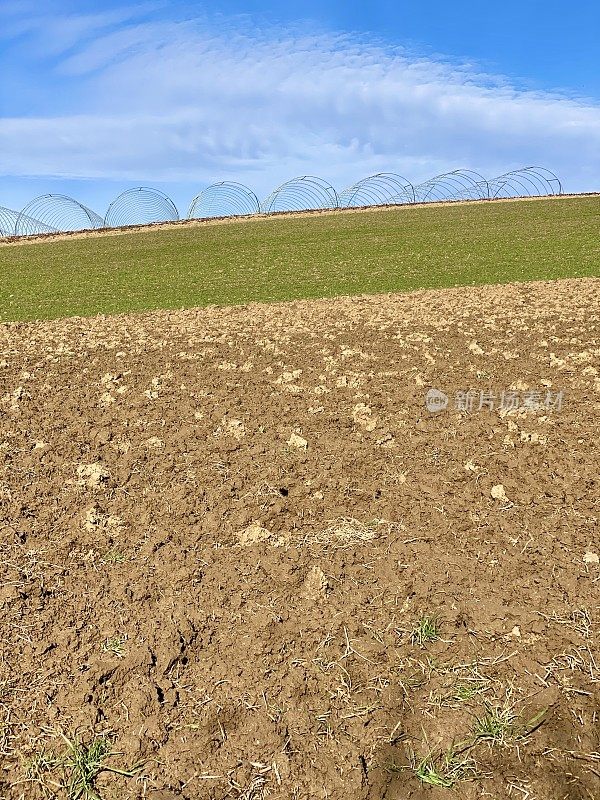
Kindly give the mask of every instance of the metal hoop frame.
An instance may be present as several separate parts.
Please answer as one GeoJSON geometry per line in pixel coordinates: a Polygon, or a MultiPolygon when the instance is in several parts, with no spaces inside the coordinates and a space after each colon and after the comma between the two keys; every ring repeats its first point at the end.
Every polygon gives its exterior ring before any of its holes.
{"type": "MultiPolygon", "coordinates": [[[[9,237],[16,236],[17,224],[20,214],[19,212],[4,207],[0,207],[0,236],[9,237]]],[[[35,233],[48,233],[57,232],[56,230],[45,225],[37,220],[27,219],[28,228],[35,233]]]]}
{"type": "Polygon", "coordinates": [[[121,227],[179,221],[179,213],[173,201],[165,194],[159,190],[146,187],[138,187],[127,190],[114,199],[108,208],[104,221],[105,227],[121,227]]]}
{"type": "Polygon", "coordinates": [[[18,217],[18,213],[4,207],[0,207],[0,236],[10,236],[14,235],[16,218],[18,217]]]}
{"type": "Polygon", "coordinates": [[[289,211],[296,211],[339,208],[339,202],[336,190],[324,179],[314,176],[300,176],[292,179],[280,185],[264,200],[261,206],[261,211],[266,214],[289,211]]]}
{"type": "MultiPolygon", "coordinates": [[[[241,183],[226,181],[213,184],[194,196],[188,212],[188,218],[229,217],[311,210],[451,201],[492,199],[525,196],[550,196],[563,194],[562,183],[556,174],[547,168],[530,166],[508,172],[488,181],[478,172],[462,169],[438,175],[416,186],[398,173],[379,173],[363,178],[338,194],[330,182],[315,176],[296,177],[278,186],[261,204],[253,191],[241,183]]],[[[0,236],[25,236],[109,227],[121,227],[177,221],[181,218],[173,200],[156,188],[138,187],[124,191],[112,201],[104,218],[73,198],[63,195],[48,194],[35,198],[19,212],[0,206],[0,236]]]]}
{"type": "Polygon", "coordinates": [[[436,176],[415,187],[415,202],[419,203],[470,200],[488,199],[488,185],[486,179],[475,171],[461,169],[436,176]]]}
{"type": "Polygon", "coordinates": [[[542,167],[528,167],[506,173],[489,181],[489,195],[491,199],[504,197],[562,195],[562,185],[560,179],[551,171],[542,167]]]}
{"type": "Polygon", "coordinates": [[[260,203],[255,193],[245,185],[239,183],[223,181],[210,186],[195,196],[192,201],[188,213],[188,219],[236,216],[246,216],[260,213],[260,203]]]}
{"type": "Polygon", "coordinates": [[[404,204],[415,202],[415,189],[411,182],[402,176],[394,173],[377,173],[361,180],[342,191],[339,196],[339,208],[361,207],[373,205],[404,204]]]}
{"type": "Polygon", "coordinates": [[[104,227],[104,220],[93,211],[73,198],[63,195],[46,194],[38,197],[28,203],[19,214],[15,223],[15,235],[30,235],[48,232],[65,232],[81,230],[90,230],[104,227]]]}

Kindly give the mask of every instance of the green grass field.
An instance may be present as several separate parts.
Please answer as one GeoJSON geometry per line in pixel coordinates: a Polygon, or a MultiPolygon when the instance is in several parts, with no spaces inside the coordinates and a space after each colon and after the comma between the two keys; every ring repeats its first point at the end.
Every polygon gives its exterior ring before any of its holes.
{"type": "Polygon", "coordinates": [[[347,294],[406,291],[411,289],[600,275],[600,197],[585,197],[533,201],[418,207],[298,217],[279,217],[193,227],[181,227],[85,238],[30,242],[13,246],[0,246],[0,317],[2,321],[44,319],[68,316],[303,298],[313,298],[347,294]]]}

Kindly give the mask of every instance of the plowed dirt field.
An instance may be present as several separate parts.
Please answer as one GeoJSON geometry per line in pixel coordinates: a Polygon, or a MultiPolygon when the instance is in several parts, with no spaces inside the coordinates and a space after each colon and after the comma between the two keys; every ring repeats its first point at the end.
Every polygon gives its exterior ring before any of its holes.
{"type": "Polygon", "coordinates": [[[292,800],[388,800],[485,797],[551,800],[600,797],[600,478],[600,279],[549,282],[107,317],[0,325],[0,795],[7,800],[50,798],[182,800],[288,798],[292,800]],[[424,397],[433,388],[449,397],[445,410],[427,410],[424,397]]]}

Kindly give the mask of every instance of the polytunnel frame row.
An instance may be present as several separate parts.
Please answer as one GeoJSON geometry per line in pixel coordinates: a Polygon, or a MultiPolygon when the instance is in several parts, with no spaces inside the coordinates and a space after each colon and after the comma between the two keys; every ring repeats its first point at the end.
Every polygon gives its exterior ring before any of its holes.
{"type": "MultiPolygon", "coordinates": [[[[211,185],[195,196],[190,205],[186,219],[204,219],[318,210],[472,200],[490,200],[503,198],[559,195],[563,193],[561,181],[552,171],[542,167],[528,167],[505,173],[489,181],[475,171],[463,169],[442,174],[416,185],[396,173],[378,173],[362,179],[338,193],[325,179],[309,175],[292,178],[274,189],[262,203],[251,189],[241,183],[224,181],[211,185]]],[[[19,212],[0,206],[0,235],[9,237],[135,226],[180,221],[181,217],[174,202],[160,190],[147,187],[138,187],[125,191],[112,201],[104,218],[75,199],[59,194],[48,194],[35,198],[19,212]]]]}

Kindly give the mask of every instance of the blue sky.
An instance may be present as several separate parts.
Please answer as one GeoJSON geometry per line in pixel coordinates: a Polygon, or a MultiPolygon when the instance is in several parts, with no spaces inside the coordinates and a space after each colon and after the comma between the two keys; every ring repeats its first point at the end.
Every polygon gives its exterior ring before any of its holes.
{"type": "Polygon", "coordinates": [[[110,200],[125,187],[152,184],[172,195],[183,213],[195,193],[216,180],[239,180],[264,197],[276,184],[297,174],[319,174],[339,189],[377,170],[401,173],[414,183],[450,169],[469,166],[489,178],[522,165],[539,164],[557,171],[568,191],[600,188],[600,70],[596,64],[600,31],[600,4],[588,0],[485,3],[468,0],[441,2],[289,0],[285,4],[228,0],[211,3],[147,0],[137,3],[88,0],[0,0],[0,205],[19,209],[38,193],[59,192],[74,195],[103,215],[110,200]]]}

